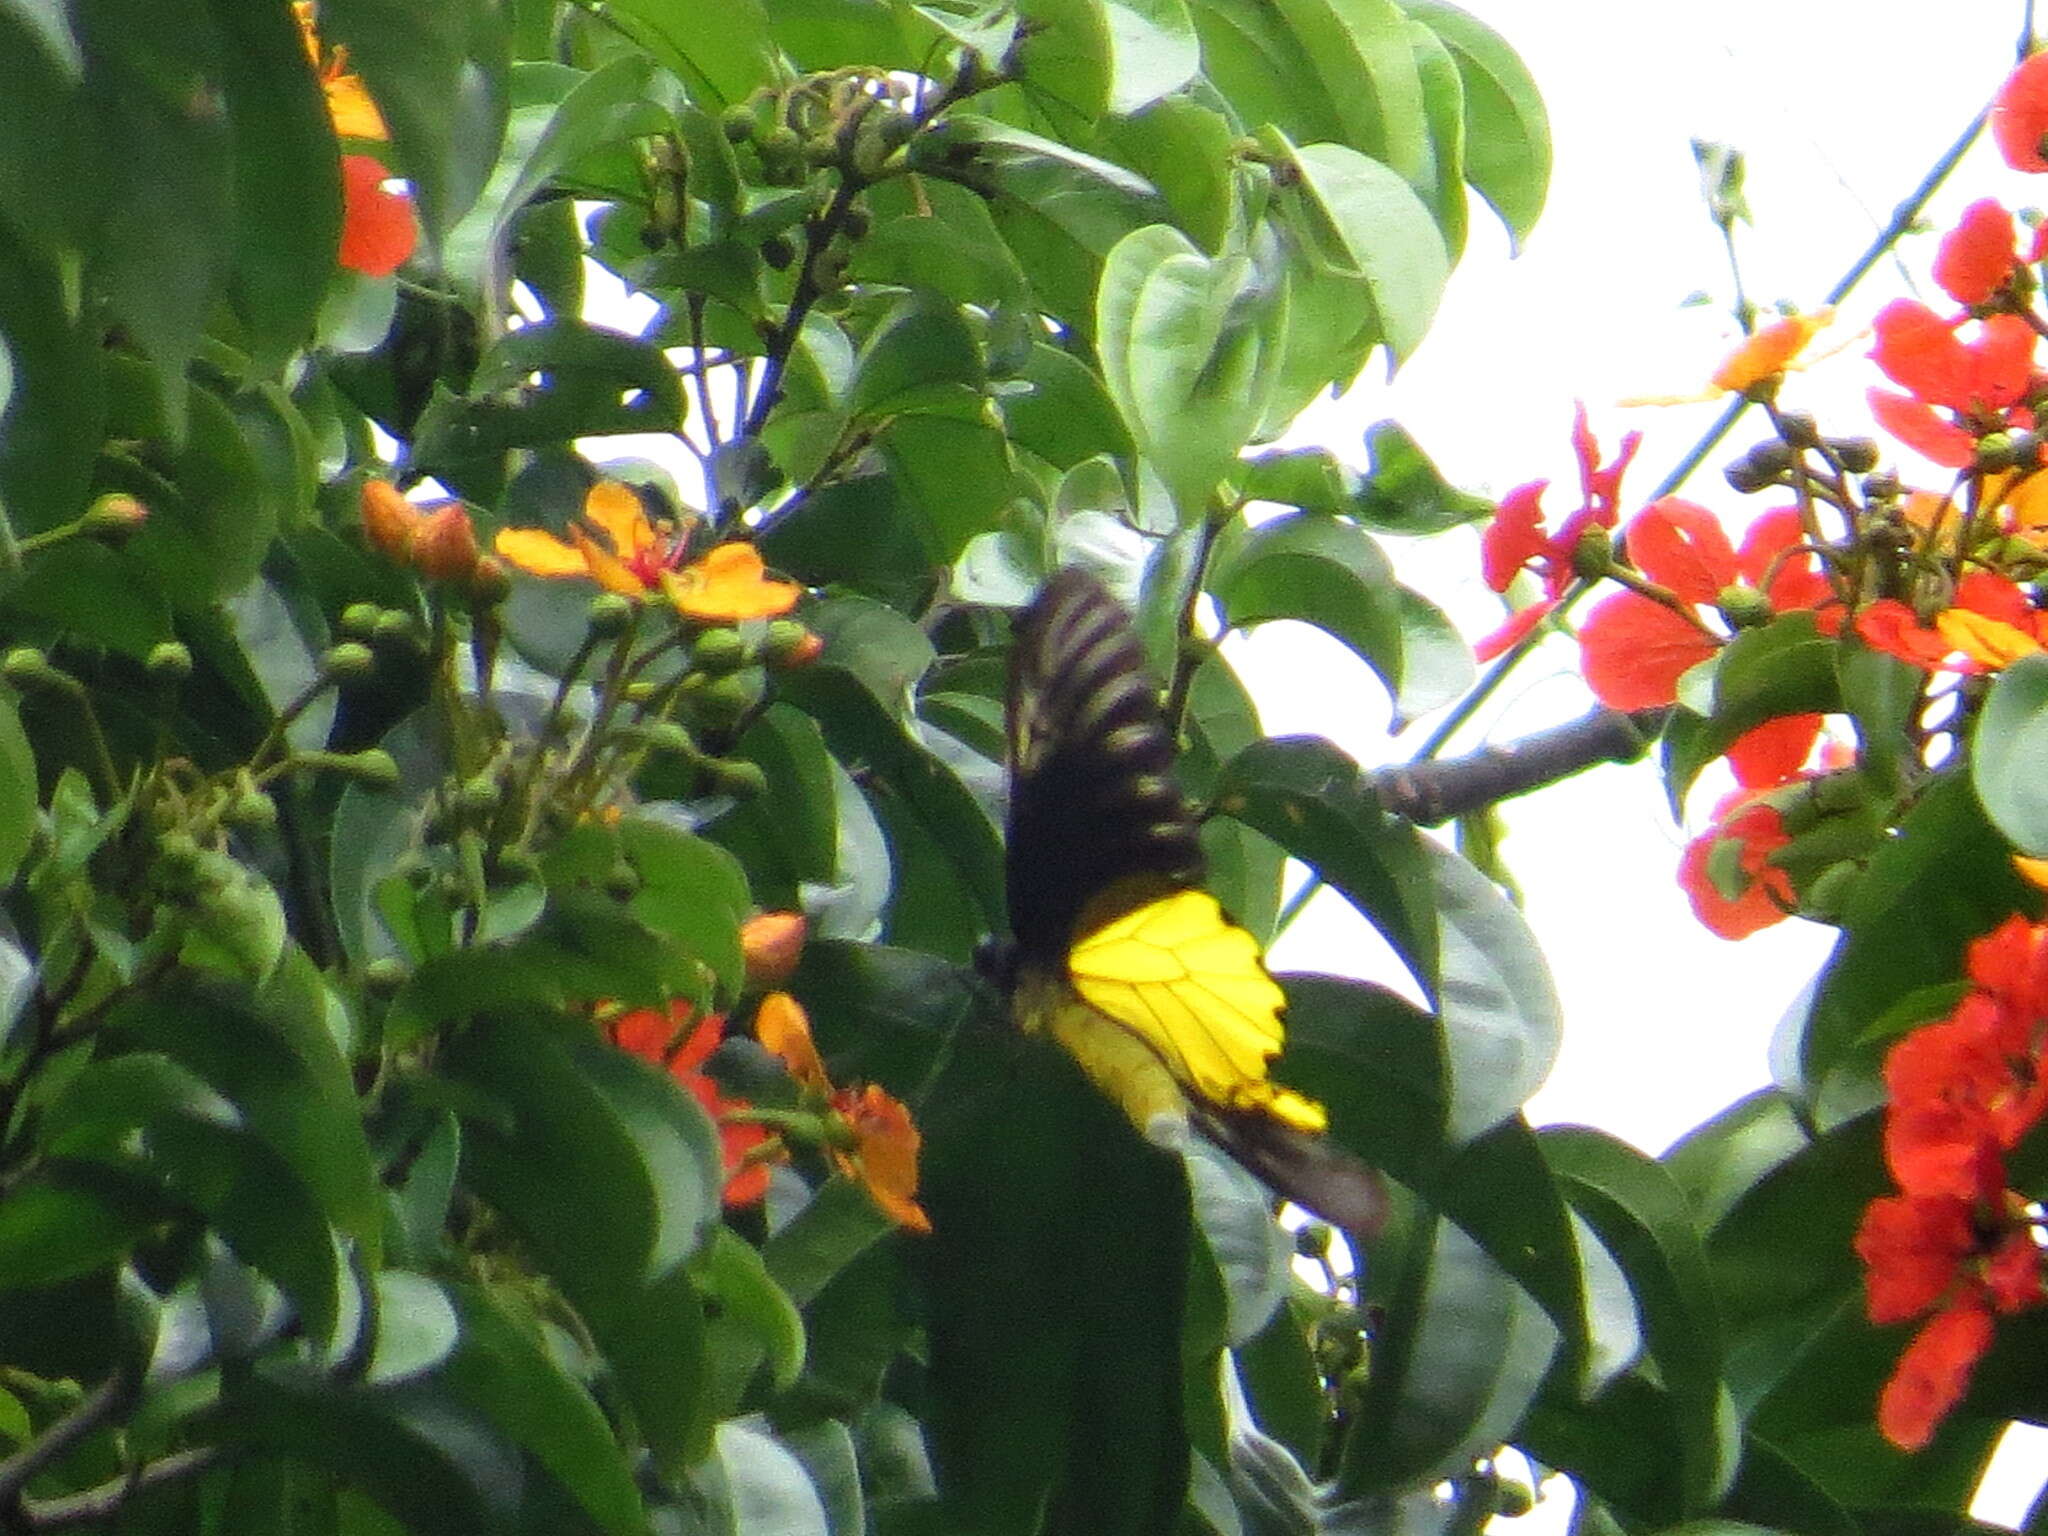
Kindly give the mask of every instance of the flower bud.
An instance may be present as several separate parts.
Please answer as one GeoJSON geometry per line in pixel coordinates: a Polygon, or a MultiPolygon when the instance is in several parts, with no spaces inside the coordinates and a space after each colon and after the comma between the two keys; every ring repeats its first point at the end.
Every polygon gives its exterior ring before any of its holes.
{"type": "Polygon", "coordinates": [[[331,765],[370,787],[388,789],[396,786],[400,778],[399,768],[391,753],[381,748],[373,748],[351,754],[336,755],[331,765]]]}
{"type": "Polygon", "coordinates": [[[1613,566],[1612,537],[1608,530],[1594,524],[1583,530],[1573,548],[1571,561],[1574,574],[1584,579],[1597,579],[1605,575],[1613,566]]]}
{"type": "Polygon", "coordinates": [[[1888,501],[1901,495],[1902,486],[1896,475],[1889,471],[1879,471],[1866,474],[1863,483],[1864,496],[1873,501],[1888,501]]]}
{"type": "Polygon", "coordinates": [[[153,646],[145,661],[145,670],[152,679],[164,683],[178,683],[190,676],[194,665],[193,658],[188,647],[178,641],[166,641],[153,646]]]}
{"type": "Polygon", "coordinates": [[[705,764],[719,790],[741,800],[756,798],[767,792],[768,784],[765,772],[759,765],[745,759],[711,759],[705,764]]]}
{"type": "Polygon", "coordinates": [[[1723,470],[1724,477],[1732,489],[1743,495],[1755,494],[1768,488],[1775,482],[1775,476],[1761,474],[1748,455],[1728,463],[1723,470]]]}
{"type": "Polygon", "coordinates": [[[122,493],[108,493],[96,499],[85,513],[81,528],[85,535],[117,547],[142,528],[149,517],[148,508],[135,497],[122,493]]]}
{"type": "Polygon", "coordinates": [[[436,582],[466,582],[476,570],[481,554],[468,513],[460,503],[451,502],[421,519],[413,534],[410,562],[423,577],[436,582]]]}
{"type": "Polygon", "coordinates": [[[65,676],[51,665],[46,654],[39,647],[19,646],[8,650],[0,660],[0,677],[22,690],[62,686],[65,676]]]}
{"type": "Polygon", "coordinates": [[[1773,608],[1767,596],[1754,588],[1738,583],[1723,588],[1716,596],[1716,605],[1731,624],[1737,628],[1755,627],[1767,623],[1773,616],[1773,608]]]}
{"type": "Polygon", "coordinates": [[[695,707],[701,718],[714,726],[728,726],[736,723],[761,702],[765,692],[765,680],[758,669],[748,669],[710,681],[695,694],[695,707]]]}
{"type": "Polygon", "coordinates": [[[250,831],[264,831],[276,825],[278,818],[278,808],[272,796],[250,783],[241,789],[230,799],[224,811],[224,818],[231,825],[250,831]]]}
{"type": "Polygon", "coordinates": [[[2011,468],[2015,461],[2014,440],[2011,434],[2004,432],[1993,432],[1977,441],[1972,467],[1984,473],[1997,473],[2011,468]]]}
{"type": "Polygon", "coordinates": [[[1325,1260],[1330,1252],[1333,1236],[1332,1229],[1325,1223],[1310,1221],[1295,1231],[1294,1238],[1295,1250],[1298,1256],[1315,1261],[1325,1260]]]}
{"type": "Polygon", "coordinates": [[[467,584],[472,604],[476,607],[490,607],[504,602],[511,594],[511,578],[505,566],[495,555],[481,555],[469,573],[467,584]]]}
{"type": "Polygon", "coordinates": [[[642,883],[640,874],[630,861],[619,859],[607,872],[604,881],[604,887],[608,895],[619,902],[629,901],[640,890],[642,883]]]}
{"type": "Polygon", "coordinates": [[[366,602],[357,602],[346,606],[339,617],[338,626],[342,633],[352,639],[367,641],[373,638],[377,623],[383,611],[374,604],[366,602]]]}
{"type": "Polygon", "coordinates": [[[823,640],[799,621],[788,619],[775,619],[768,624],[761,647],[762,658],[769,666],[785,669],[800,667],[816,659],[825,646],[823,640]]]}
{"type": "Polygon", "coordinates": [[[1808,882],[1801,894],[1800,908],[1802,912],[1822,921],[1833,921],[1842,913],[1863,872],[1861,860],[1845,859],[1827,866],[1808,882]]]}
{"type": "Polygon", "coordinates": [[[387,996],[395,993],[409,977],[409,969],[403,960],[395,956],[381,956],[370,961],[364,966],[363,977],[365,988],[374,993],[387,996]]]}
{"type": "Polygon", "coordinates": [[[807,933],[807,919],[799,912],[767,912],[747,919],[740,927],[740,941],[745,964],[746,985],[752,990],[772,990],[784,986],[796,970],[807,933]]]}
{"type": "Polygon", "coordinates": [[[700,756],[694,740],[686,729],[674,721],[660,720],[648,724],[642,728],[643,737],[651,750],[669,753],[691,761],[700,756]]]}
{"type": "Polygon", "coordinates": [[[493,775],[485,773],[470,778],[459,787],[455,797],[457,809],[465,815],[478,818],[488,816],[497,809],[501,799],[501,787],[493,775]]]}
{"type": "Polygon", "coordinates": [[[757,126],[754,109],[746,103],[737,103],[727,108],[721,115],[720,124],[722,133],[729,143],[736,145],[743,144],[754,138],[757,126]]]}
{"type": "Polygon", "coordinates": [[[2011,434],[2013,456],[2015,467],[2034,470],[2042,465],[2043,441],[2039,432],[2031,429],[2024,429],[2011,434]]]}
{"type": "Polygon", "coordinates": [[[382,555],[395,563],[405,563],[415,530],[421,520],[420,513],[392,483],[381,479],[369,479],[362,484],[359,501],[362,526],[369,543],[382,555]]]}
{"type": "Polygon", "coordinates": [[[1843,437],[1827,439],[1827,447],[1848,473],[1867,474],[1876,467],[1880,456],[1880,446],[1872,439],[1865,437],[1843,437]]]}
{"type": "Polygon", "coordinates": [[[380,610],[372,627],[371,638],[381,645],[392,646],[412,643],[418,638],[413,616],[401,610],[380,610]]]}
{"type": "Polygon", "coordinates": [[[715,628],[704,631],[695,641],[691,653],[691,662],[697,668],[712,675],[723,675],[736,671],[747,663],[747,646],[737,631],[729,628],[715,628]]]}
{"type": "Polygon", "coordinates": [[[588,610],[587,622],[591,635],[600,639],[614,638],[624,633],[633,620],[634,608],[631,600],[618,593],[606,592],[593,599],[588,610]]]}
{"type": "Polygon", "coordinates": [[[1778,414],[1777,423],[1783,442],[1795,448],[1808,449],[1818,447],[1821,441],[1817,423],[1811,415],[1805,412],[1789,411],[1778,414]]]}
{"type": "Polygon", "coordinates": [[[344,641],[330,648],[322,660],[322,673],[327,679],[346,684],[356,683],[366,680],[374,674],[376,667],[376,656],[367,646],[355,641],[344,641]]]}

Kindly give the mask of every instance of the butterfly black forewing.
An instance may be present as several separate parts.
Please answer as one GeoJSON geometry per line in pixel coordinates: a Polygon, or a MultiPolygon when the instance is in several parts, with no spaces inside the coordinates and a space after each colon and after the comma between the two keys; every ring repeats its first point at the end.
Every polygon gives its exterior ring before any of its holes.
{"type": "Polygon", "coordinates": [[[1007,705],[1011,777],[1007,865],[1008,904],[1021,959],[1044,966],[1062,966],[1085,906],[1117,884],[1185,886],[1200,882],[1204,865],[1197,825],[1173,776],[1173,747],[1153,680],[1125,609],[1093,575],[1070,567],[1054,574],[1016,623],[1007,705]]]}

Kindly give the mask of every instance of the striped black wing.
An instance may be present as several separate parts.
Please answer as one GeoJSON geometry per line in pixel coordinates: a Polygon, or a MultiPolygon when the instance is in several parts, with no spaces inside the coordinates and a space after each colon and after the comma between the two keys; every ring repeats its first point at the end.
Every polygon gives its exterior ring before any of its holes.
{"type": "Polygon", "coordinates": [[[1093,575],[1071,567],[1054,574],[1016,623],[1006,712],[1011,771],[1007,866],[1008,905],[1021,959],[1045,968],[1060,969],[1088,903],[1117,886],[1182,887],[1199,883],[1204,869],[1198,828],[1173,776],[1173,745],[1159,705],[1158,692],[1125,609],[1093,575]]]}

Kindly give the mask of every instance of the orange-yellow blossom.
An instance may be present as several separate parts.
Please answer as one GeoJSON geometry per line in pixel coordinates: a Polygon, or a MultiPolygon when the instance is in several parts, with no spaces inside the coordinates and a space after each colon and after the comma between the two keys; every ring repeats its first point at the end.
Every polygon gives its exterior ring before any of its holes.
{"type": "Polygon", "coordinates": [[[793,608],[803,592],[796,584],[769,578],[757,550],[745,543],[722,544],[678,570],[688,531],[650,520],[638,496],[627,485],[603,480],[589,490],[580,517],[569,524],[567,541],[542,529],[503,529],[493,543],[498,554],[521,570],[545,578],[583,578],[593,580],[608,591],[637,599],[659,589],[682,616],[709,623],[778,616],[793,608]]]}
{"type": "Polygon", "coordinates": [[[348,71],[345,48],[325,49],[316,31],[312,0],[295,0],[293,10],[308,54],[322,84],[333,129],[337,137],[383,142],[389,139],[388,129],[378,108],[359,77],[348,71]]]}
{"type": "Polygon", "coordinates": [[[927,1234],[932,1228],[928,1217],[915,1200],[921,1137],[904,1105],[875,1084],[859,1089],[834,1089],[813,1042],[802,1006],[784,992],[764,997],[755,1018],[755,1031],[763,1046],[780,1059],[811,1102],[823,1101],[822,1107],[837,1124],[827,1137],[827,1152],[838,1173],[862,1185],[881,1212],[907,1230],[927,1234]]]}
{"type": "Polygon", "coordinates": [[[360,493],[361,523],[370,544],[393,563],[410,567],[432,581],[466,582],[477,574],[481,558],[470,517],[460,502],[451,500],[428,505],[415,505],[387,480],[365,480],[360,493]]]}
{"type": "Polygon", "coordinates": [[[787,982],[797,967],[807,933],[807,921],[801,912],[762,912],[741,923],[740,936],[747,986],[754,989],[778,987],[787,982]]]}
{"type": "Polygon", "coordinates": [[[1808,314],[1782,317],[1765,325],[1746,338],[1722,362],[1709,378],[1715,391],[1740,392],[1791,367],[1816,333],[1833,319],[1833,308],[1824,306],[1808,314]]]}

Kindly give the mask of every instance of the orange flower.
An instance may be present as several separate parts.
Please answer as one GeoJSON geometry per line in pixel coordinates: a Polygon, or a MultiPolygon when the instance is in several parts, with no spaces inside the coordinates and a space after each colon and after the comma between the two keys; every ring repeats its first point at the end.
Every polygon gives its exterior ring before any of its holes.
{"type": "Polygon", "coordinates": [[[1982,199],[1968,206],[1957,226],[1942,238],[1932,270],[1935,282],[1956,302],[1973,307],[1988,304],[2015,273],[2022,261],[2015,248],[2015,232],[2012,214],[1994,199],[1982,199]]]}
{"type": "Polygon", "coordinates": [[[1833,319],[1833,308],[1825,306],[1808,314],[1778,318],[1746,337],[1720,364],[1709,378],[1713,390],[1719,392],[1740,392],[1789,369],[1814,336],[1833,319]]]}
{"type": "Polygon", "coordinates": [[[2012,169],[2028,172],[2048,171],[2048,159],[2043,156],[2044,140],[2048,140],[2048,54],[2036,53],[2022,62],[2009,76],[1995,97],[1990,114],[1990,128],[2000,153],[2012,169]]]}
{"type": "Polygon", "coordinates": [[[861,1089],[834,1089],[813,1042],[801,1004],[783,992],[765,996],[756,1015],[755,1031],[763,1046],[782,1060],[810,1102],[817,1103],[831,1119],[825,1146],[838,1173],[861,1184],[881,1211],[902,1227],[921,1234],[931,1232],[929,1218],[915,1202],[921,1139],[904,1105],[875,1084],[861,1089]]]}
{"type": "Polygon", "coordinates": [[[295,0],[293,8],[308,55],[320,78],[333,128],[338,137],[387,142],[388,130],[375,103],[359,77],[347,71],[345,48],[325,50],[317,34],[312,0],[295,0]]]}
{"type": "Polygon", "coordinates": [[[586,578],[617,594],[640,599],[659,588],[684,617],[707,622],[730,622],[787,613],[803,594],[796,584],[766,578],[764,563],[750,544],[720,544],[701,559],[677,569],[687,551],[690,529],[650,520],[638,496],[628,487],[615,481],[600,481],[587,495],[580,519],[570,523],[567,541],[541,529],[503,529],[493,543],[498,554],[527,573],[546,578],[586,578]]]}
{"type": "Polygon", "coordinates": [[[701,1068],[722,1040],[724,1018],[713,1013],[691,1028],[694,1010],[686,1002],[672,1002],[665,1014],[652,1009],[631,1010],[610,1020],[606,1029],[614,1045],[663,1068],[694,1097],[716,1126],[726,1179],[722,1199],[727,1208],[740,1208],[764,1199],[770,1180],[770,1162],[783,1156],[764,1125],[748,1120],[731,1118],[751,1109],[745,1100],[725,1098],[715,1082],[701,1068]]]}
{"type": "Polygon", "coordinates": [[[1962,322],[1944,321],[1921,303],[1901,299],[1888,304],[1875,318],[1876,344],[1871,353],[1883,373],[1909,393],[1904,396],[1873,388],[1867,392],[1868,404],[1881,425],[1897,439],[1947,468],[1966,468],[1974,459],[1976,438],[1990,433],[2032,427],[2033,415],[2022,403],[2033,377],[2032,359],[2037,337],[2026,320],[2013,314],[1994,314],[1980,323],[1977,336],[1966,342],[1955,333],[1962,322]]]}
{"type": "Polygon", "coordinates": [[[1911,607],[1893,598],[1873,602],[1857,615],[1856,633],[1870,648],[1882,650],[1925,670],[1980,674],[1999,670],[2016,659],[2048,648],[2048,613],[2033,609],[2022,589],[2006,578],[1979,570],[1958,582],[1952,606],[1935,615],[1931,626],[1922,623],[1911,607]]]}
{"type": "Polygon", "coordinates": [[[1771,854],[1791,841],[1777,809],[1740,790],[1716,807],[1715,824],[1688,844],[1681,859],[1678,880],[1701,923],[1722,939],[1739,940],[1785,919],[1797,899],[1787,872],[1769,862],[1771,854]],[[1725,843],[1733,844],[1736,856],[1733,869],[1721,869],[1720,847],[1725,843]]]}
{"type": "Polygon", "coordinates": [[[1994,1327],[1991,1315],[1980,1303],[1964,1300],[1937,1314],[1915,1337],[1899,1361],[1880,1397],[1878,1413],[1879,1430],[1894,1444],[1908,1451],[1924,1448],[1940,1423],[1963,1397],[1975,1365],[1992,1343],[1994,1327]]]}
{"type": "Polygon", "coordinates": [[[360,493],[361,522],[370,544],[395,564],[409,566],[431,581],[467,583],[476,575],[481,557],[470,518],[460,502],[451,500],[422,506],[409,501],[388,480],[365,480],[360,493]]]}
{"type": "Polygon", "coordinates": [[[740,934],[747,986],[751,989],[774,988],[786,983],[797,967],[807,932],[807,922],[803,914],[795,912],[771,912],[754,915],[741,925],[740,934]]]}
{"type": "Polygon", "coordinates": [[[418,239],[411,197],[385,189],[387,173],[382,163],[369,155],[347,154],[341,157],[343,192],[343,223],[337,257],[339,265],[372,277],[388,277],[412,255],[418,239]]]}

